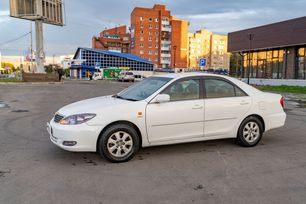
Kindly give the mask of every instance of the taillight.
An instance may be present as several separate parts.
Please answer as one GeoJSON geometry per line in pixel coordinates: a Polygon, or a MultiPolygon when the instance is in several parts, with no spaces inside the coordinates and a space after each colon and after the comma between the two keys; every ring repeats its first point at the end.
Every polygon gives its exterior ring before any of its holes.
{"type": "Polygon", "coordinates": [[[281,97],[280,102],[281,105],[284,110],[284,97],[281,97]]]}

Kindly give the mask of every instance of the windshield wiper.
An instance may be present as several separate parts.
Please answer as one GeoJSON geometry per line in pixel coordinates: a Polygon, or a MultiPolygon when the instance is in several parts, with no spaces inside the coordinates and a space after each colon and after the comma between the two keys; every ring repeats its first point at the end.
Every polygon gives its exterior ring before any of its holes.
{"type": "Polygon", "coordinates": [[[125,98],[116,94],[117,95],[113,95],[114,98],[117,98],[130,101],[139,101],[135,99],[125,98]]]}

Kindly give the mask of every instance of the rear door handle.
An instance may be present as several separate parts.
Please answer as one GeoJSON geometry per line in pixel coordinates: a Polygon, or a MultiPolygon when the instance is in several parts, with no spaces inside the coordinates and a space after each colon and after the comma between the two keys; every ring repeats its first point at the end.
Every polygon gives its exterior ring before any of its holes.
{"type": "Polygon", "coordinates": [[[202,109],[204,107],[200,105],[196,105],[191,108],[193,109],[202,109]]]}
{"type": "Polygon", "coordinates": [[[250,103],[246,101],[242,101],[241,100],[240,105],[248,105],[250,103]]]}

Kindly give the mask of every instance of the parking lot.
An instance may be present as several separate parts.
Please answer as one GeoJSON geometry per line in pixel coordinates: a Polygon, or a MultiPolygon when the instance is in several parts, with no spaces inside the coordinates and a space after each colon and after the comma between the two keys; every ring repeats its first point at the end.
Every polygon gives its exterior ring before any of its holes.
{"type": "Polygon", "coordinates": [[[72,102],[96,96],[114,94],[132,84],[126,83],[104,81],[92,82],[86,81],[80,82],[73,81],[62,84],[30,84],[0,85],[0,203],[8,204],[25,203],[163,203],[305,203],[306,197],[306,108],[290,101],[286,102],[287,119],[285,127],[267,132],[258,146],[251,148],[244,148],[237,145],[233,139],[154,147],[143,149],[129,162],[117,164],[110,163],[100,158],[98,154],[92,153],[73,153],[62,150],[51,143],[46,128],[46,123],[59,108],[72,102]]]}

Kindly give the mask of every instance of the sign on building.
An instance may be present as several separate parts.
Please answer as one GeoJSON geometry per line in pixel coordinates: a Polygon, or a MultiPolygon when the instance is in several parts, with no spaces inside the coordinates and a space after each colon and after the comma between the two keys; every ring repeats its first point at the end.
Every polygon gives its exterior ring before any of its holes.
{"type": "Polygon", "coordinates": [[[202,67],[206,66],[206,59],[205,58],[201,58],[199,61],[199,65],[202,67]]]}

